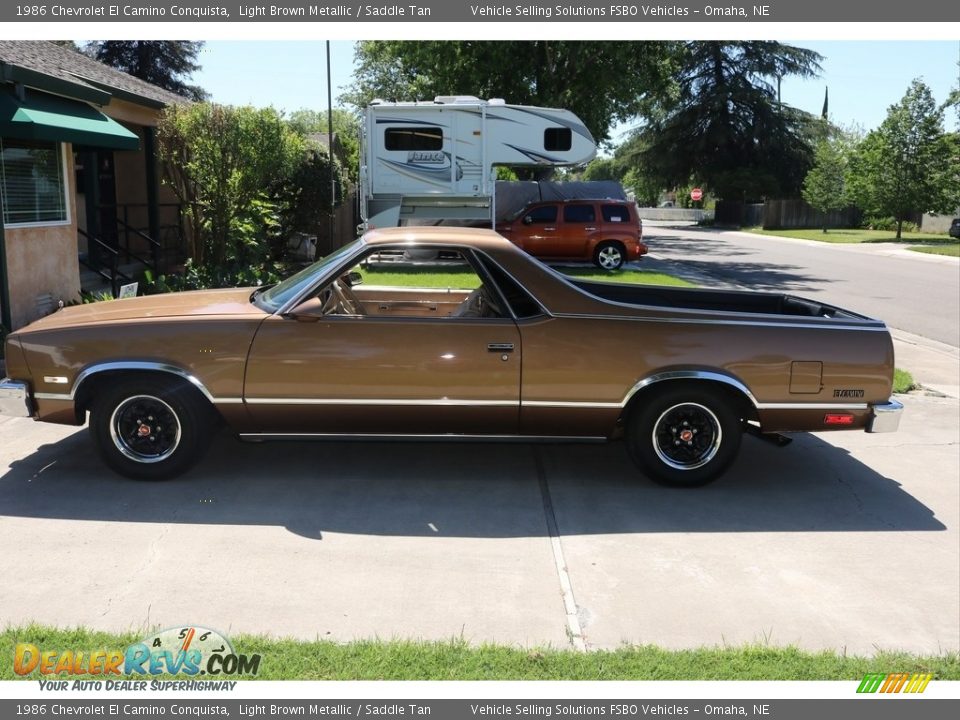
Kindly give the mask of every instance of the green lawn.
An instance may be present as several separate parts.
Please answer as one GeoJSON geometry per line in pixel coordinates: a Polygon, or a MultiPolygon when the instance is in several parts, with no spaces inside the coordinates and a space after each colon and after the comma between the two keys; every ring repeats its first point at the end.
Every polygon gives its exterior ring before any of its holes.
{"type": "Polygon", "coordinates": [[[907,248],[913,251],[925,253],[956,257],[960,257],[960,241],[953,244],[930,245],[918,246],[911,246],[907,248]]]}
{"type": "Polygon", "coordinates": [[[678,277],[666,274],[643,270],[622,269],[615,271],[605,271],[588,268],[556,267],[556,270],[570,277],[593,282],[609,282],[631,284],[639,284],[684,287],[695,287],[695,284],[678,277]]]}
{"type": "MultiPolygon", "coordinates": [[[[396,266],[383,264],[379,266],[370,266],[360,269],[365,284],[376,285],[421,287],[460,288],[467,289],[477,286],[476,276],[473,270],[464,266],[396,266]]],[[[660,273],[631,269],[608,272],[592,268],[568,267],[563,266],[554,268],[563,274],[583,280],[623,283],[692,287],[694,285],[680,278],[660,273]]]]}
{"type": "MultiPolygon", "coordinates": [[[[476,647],[458,639],[437,643],[369,640],[339,644],[328,641],[304,642],[237,635],[232,639],[236,653],[261,655],[259,679],[270,680],[835,680],[860,681],[866,673],[929,672],[938,680],[960,680],[960,655],[920,656],[907,653],[880,653],[870,658],[827,652],[806,652],[792,647],[780,648],[762,645],[671,651],[652,646],[624,647],[610,651],[581,652],[549,648],[526,649],[487,644],[476,647]]],[[[38,626],[7,629],[0,634],[0,655],[7,659],[0,665],[0,680],[17,679],[12,662],[16,642],[30,642],[42,650],[120,650],[143,637],[129,633],[118,635],[80,629],[61,630],[38,626]]],[[[214,679],[251,679],[240,676],[220,676],[214,679]]],[[[63,676],[70,681],[85,676],[63,676]]]]}
{"type": "Polygon", "coordinates": [[[955,245],[959,242],[945,233],[941,234],[914,232],[903,232],[901,239],[897,240],[893,231],[889,231],[854,229],[831,229],[825,234],[819,229],[766,230],[757,227],[743,229],[747,232],[770,236],[803,239],[834,243],[887,243],[891,242],[905,244],[921,241],[927,243],[942,243],[948,245],[955,245]]]}

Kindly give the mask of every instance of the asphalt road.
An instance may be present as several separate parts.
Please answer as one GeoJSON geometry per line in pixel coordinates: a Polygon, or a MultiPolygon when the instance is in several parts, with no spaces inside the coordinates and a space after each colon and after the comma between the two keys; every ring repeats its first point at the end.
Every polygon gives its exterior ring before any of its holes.
{"type": "Polygon", "coordinates": [[[848,245],[786,239],[733,232],[661,226],[654,222],[645,222],[644,233],[652,257],[639,263],[644,268],[691,276],[700,284],[731,285],[764,291],[785,292],[808,296],[883,320],[891,327],[956,347],[960,346],[960,262],[953,258],[916,253],[892,244],[848,245]]]}
{"type": "Polygon", "coordinates": [[[242,444],[222,434],[202,463],[183,478],[163,483],[134,482],[117,477],[101,466],[85,430],[0,417],[0,622],[17,625],[35,622],[119,631],[200,623],[231,635],[242,631],[308,639],[403,638],[450,639],[518,645],[615,649],[628,642],[690,647],[757,642],[869,654],[885,648],[936,654],[960,649],[958,444],[960,419],[955,399],[910,395],[900,432],[894,436],[853,433],[802,435],[783,450],[748,437],[729,474],[711,486],[687,492],[658,487],[635,471],[622,444],[546,446],[419,443],[397,444],[300,443],[242,444]]]}

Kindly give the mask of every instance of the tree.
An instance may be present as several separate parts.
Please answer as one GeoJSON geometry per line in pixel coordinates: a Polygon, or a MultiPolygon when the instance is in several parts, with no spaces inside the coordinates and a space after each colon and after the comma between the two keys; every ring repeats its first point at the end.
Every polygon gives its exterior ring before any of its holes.
{"type": "Polygon", "coordinates": [[[269,237],[280,227],[282,208],[277,201],[277,192],[290,180],[305,154],[304,139],[292,130],[274,108],[237,107],[198,103],[189,105],[172,105],[167,108],[158,127],[159,151],[165,163],[166,179],[182,203],[188,223],[189,254],[195,264],[217,268],[241,268],[265,261],[270,251],[269,237]]]}
{"type": "Polygon", "coordinates": [[[903,222],[914,212],[952,212],[960,201],[960,165],[954,137],[944,132],[942,107],[938,107],[929,88],[920,79],[915,79],[901,100],[889,107],[886,118],[877,129],[868,133],[851,158],[848,182],[855,202],[869,214],[893,217],[897,224],[896,238],[901,238],[903,222]]]}
{"type": "Polygon", "coordinates": [[[199,86],[188,84],[189,77],[201,67],[196,61],[204,43],[196,41],[93,41],[85,48],[85,52],[101,62],[155,85],[192,100],[202,101],[209,95],[199,86]]]}
{"type": "Polygon", "coordinates": [[[374,98],[401,101],[431,99],[440,95],[472,95],[485,98],[500,97],[511,103],[565,108],[579,115],[599,143],[607,141],[612,124],[634,117],[656,99],[662,98],[672,85],[673,57],[678,44],[665,42],[539,41],[367,41],[357,44],[355,81],[350,90],[339,99],[362,109],[374,98]]]}
{"type": "Polygon", "coordinates": [[[664,186],[681,186],[691,181],[710,186],[719,197],[738,200],[797,193],[812,162],[812,136],[816,129],[813,116],[779,102],[776,87],[780,79],[790,76],[809,78],[819,73],[821,56],[813,51],[770,41],[717,42],[692,41],[684,44],[678,75],[678,94],[676,99],[655,108],[642,130],[647,146],[637,158],[653,174],[660,177],[664,186]]]}
{"type": "Polygon", "coordinates": [[[303,152],[288,178],[279,189],[277,194],[281,209],[281,217],[283,224],[283,241],[291,232],[300,232],[313,236],[321,235],[325,226],[329,223],[333,210],[342,203],[345,196],[344,189],[348,180],[346,172],[336,158],[331,156],[328,148],[316,142],[308,141],[303,152]],[[331,188],[331,162],[335,187],[331,188]]]}
{"type": "Polygon", "coordinates": [[[807,203],[823,215],[822,233],[827,233],[828,215],[831,211],[843,209],[847,205],[845,177],[847,168],[847,154],[846,149],[838,137],[820,139],[814,153],[814,164],[804,180],[802,191],[802,196],[807,203]]]}
{"type": "MultiPolygon", "coordinates": [[[[357,182],[359,169],[359,119],[356,114],[340,108],[333,108],[333,131],[341,145],[345,156],[345,168],[351,182],[357,182]]],[[[295,131],[305,136],[316,133],[326,134],[329,128],[326,111],[319,111],[303,108],[292,112],[288,122],[295,131]]]]}

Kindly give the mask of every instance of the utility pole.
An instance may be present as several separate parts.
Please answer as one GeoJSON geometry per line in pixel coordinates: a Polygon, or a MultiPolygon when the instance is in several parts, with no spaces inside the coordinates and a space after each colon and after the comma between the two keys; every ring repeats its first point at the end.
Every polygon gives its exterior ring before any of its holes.
{"type": "Polygon", "coordinates": [[[328,105],[328,161],[330,180],[330,188],[331,192],[329,214],[329,238],[330,252],[333,248],[335,227],[334,212],[336,196],[336,178],[334,162],[332,102],[331,63],[330,41],[326,40],[327,95],[328,105]]]}

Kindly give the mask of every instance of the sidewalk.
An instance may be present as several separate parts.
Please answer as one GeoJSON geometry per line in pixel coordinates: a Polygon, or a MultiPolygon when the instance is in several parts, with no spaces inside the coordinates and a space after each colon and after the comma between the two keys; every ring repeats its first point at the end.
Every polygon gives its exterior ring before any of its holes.
{"type": "Polygon", "coordinates": [[[896,365],[900,368],[909,371],[917,382],[926,389],[953,398],[960,398],[960,349],[901,330],[890,328],[894,343],[896,365]]]}

